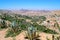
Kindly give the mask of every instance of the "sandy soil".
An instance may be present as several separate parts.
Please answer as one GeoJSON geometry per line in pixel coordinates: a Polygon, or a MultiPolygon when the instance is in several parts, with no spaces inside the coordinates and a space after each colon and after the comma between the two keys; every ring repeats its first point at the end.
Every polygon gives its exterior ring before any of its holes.
{"type": "Polygon", "coordinates": [[[0,40],[12,40],[12,38],[11,37],[7,38],[5,38],[6,31],[9,29],[2,29],[4,30],[0,30],[0,40]]]}
{"type": "MultiPolygon", "coordinates": [[[[14,39],[10,37],[6,38],[4,37],[6,33],[6,31],[9,29],[2,29],[4,30],[0,30],[0,40],[12,40],[14,39]]],[[[42,32],[38,35],[40,35],[39,39],[44,40],[46,40],[47,36],[50,40],[53,40],[51,38],[51,34],[47,34],[42,32]]],[[[24,38],[26,34],[24,33],[26,32],[23,32],[21,33],[14,38],[17,40],[26,40],[24,38]]]]}

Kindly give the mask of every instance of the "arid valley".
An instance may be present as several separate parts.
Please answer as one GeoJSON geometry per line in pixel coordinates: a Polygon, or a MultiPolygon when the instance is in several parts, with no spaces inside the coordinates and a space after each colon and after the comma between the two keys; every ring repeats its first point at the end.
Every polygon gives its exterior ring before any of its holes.
{"type": "Polygon", "coordinates": [[[29,10],[25,9],[15,10],[4,10],[0,9],[0,40],[60,40],[60,10],[29,10]]]}

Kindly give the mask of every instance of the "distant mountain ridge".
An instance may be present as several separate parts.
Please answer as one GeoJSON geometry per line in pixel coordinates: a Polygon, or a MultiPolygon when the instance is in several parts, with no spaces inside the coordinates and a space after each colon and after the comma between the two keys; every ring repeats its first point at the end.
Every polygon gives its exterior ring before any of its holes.
{"type": "Polygon", "coordinates": [[[11,13],[24,15],[34,16],[34,15],[38,16],[43,15],[51,15],[56,14],[60,15],[60,10],[30,10],[26,9],[14,10],[8,10],[0,9],[0,13],[11,13]]]}

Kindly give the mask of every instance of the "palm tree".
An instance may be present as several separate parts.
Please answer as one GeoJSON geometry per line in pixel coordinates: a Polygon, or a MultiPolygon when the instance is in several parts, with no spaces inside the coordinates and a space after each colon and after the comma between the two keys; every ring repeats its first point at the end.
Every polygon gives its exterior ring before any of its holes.
{"type": "Polygon", "coordinates": [[[27,24],[22,21],[24,20],[20,20],[16,19],[15,20],[11,22],[8,33],[7,34],[9,38],[9,36],[13,37],[19,34],[19,32],[20,34],[22,30],[26,30],[26,25],[24,25],[27,24]],[[23,23],[24,23],[24,24],[23,24],[23,23]]]}
{"type": "Polygon", "coordinates": [[[7,25],[5,20],[1,20],[0,22],[1,26],[0,24],[1,28],[7,28],[7,25]]]}
{"type": "Polygon", "coordinates": [[[38,39],[39,35],[38,33],[37,35],[37,29],[35,27],[31,26],[32,27],[28,27],[27,32],[27,36],[29,40],[34,40],[38,39]]]}

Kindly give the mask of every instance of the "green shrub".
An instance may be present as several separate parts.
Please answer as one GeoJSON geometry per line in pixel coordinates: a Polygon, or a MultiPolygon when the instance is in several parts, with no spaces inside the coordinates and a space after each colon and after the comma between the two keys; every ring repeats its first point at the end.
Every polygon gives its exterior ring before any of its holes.
{"type": "Polygon", "coordinates": [[[47,20],[46,19],[46,18],[47,17],[43,16],[38,17],[43,21],[47,20]]]}
{"type": "Polygon", "coordinates": [[[6,37],[11,37],[9,36],[13,37],[17,35],[21,32],[21,28],[20,30],[19,25],[16,21],[13,21],[10,26],[10,28],[7,32],[6,37]]]}
{"type": "Polygon", "coordinates": [[[44,30],[43,32],[53,34],[59,34],[57,32],[53,30],[47,29],[48,30],[44,30]]]}
{"type": "Polygon", "coordinates": [[[38,30],[46,33],[55,34],[59,34],[55,31],[47,28],[43,25],[38,25],[37,28],[38,30]]]}
{"type": "Polygon", "coordinates": [[[14,37],[18,35],[21,31],[22,30],[20,30],[15,33],[10,29],[9,29],[6,34],[5,38],[10,37],[14,37]]]}
{"type": "Polygon", "coordinates": [[[5,20],[2,20],[0,23],[0,27],[1,29],[6,28],[7,28],[7,24],[6,24],[5,20]]]}

